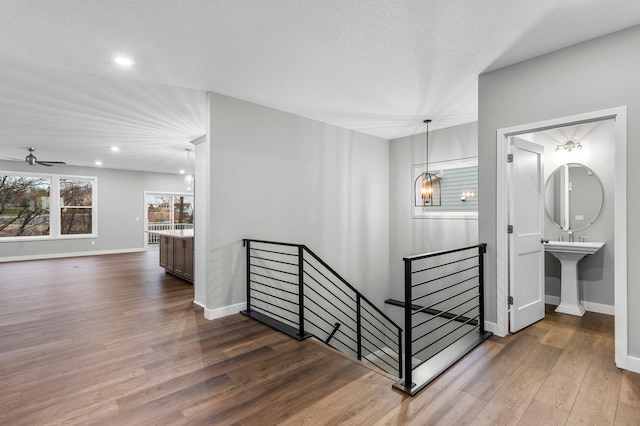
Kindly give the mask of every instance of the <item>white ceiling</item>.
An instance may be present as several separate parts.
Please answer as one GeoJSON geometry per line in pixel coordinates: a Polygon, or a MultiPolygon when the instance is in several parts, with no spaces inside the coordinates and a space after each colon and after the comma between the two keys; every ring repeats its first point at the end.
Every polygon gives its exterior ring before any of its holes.
{"type": "Polygon", "coordinates": [[[24,158],[27,146],[35,146],[40,160],[61,160],[73,165],[92,166],[95,160],[103,160],[103,167],[152,171],[175,172],[184,167],[187,143],[205,133],[206,91],[217,92],[388,139],[424,132],[423,118],[433,118],[432,130],[477,120],[477,75],[640,23],[640,2],[636,0],[412,0],[225,0],[2,0],[0,18],[0,158],[24,158]],[[112,60],[118,54],[131,55],[137,63],[130,69],[121,69],[112,60]],[[111,145],[120,146],[120,153],[109,152],[111,145]]]}

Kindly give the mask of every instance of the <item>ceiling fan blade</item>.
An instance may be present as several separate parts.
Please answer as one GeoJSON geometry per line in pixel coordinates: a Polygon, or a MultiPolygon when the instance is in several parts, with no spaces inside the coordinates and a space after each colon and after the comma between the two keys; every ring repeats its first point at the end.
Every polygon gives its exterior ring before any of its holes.
{"type": "Polygon", "coordinates": [[[55,164],[66,164],[65,162],[57,161],[37,161],[37,164],[47,166],[51,166],[55,164]]]}

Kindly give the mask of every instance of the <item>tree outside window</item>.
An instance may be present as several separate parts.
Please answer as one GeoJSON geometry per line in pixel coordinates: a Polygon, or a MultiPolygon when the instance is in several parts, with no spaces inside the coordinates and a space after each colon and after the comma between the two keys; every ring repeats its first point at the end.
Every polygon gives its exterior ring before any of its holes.
{"type": "Polygon", "coordinates": [[[94,204],[97,190],[95,177],[45,176],[0,173],[0,239],[23,238],[58,238],[77,235],[95,236],[95,219],[94,204]]]}
{"type": "Polygon", "coordinates": [[[61,223],[60,232],[63,235],[78,234],[92,234],[92,207],[93,183],[91,179],[74,179],[66,178],[60,180],[60,225],[61,223]]]}
{"type": "Polygon", "coordinates": [[[51,179],[47,177],[37,177],[0,175],[0,237],[41,236],[50,235],[50,214],[49,207],[51,179]]]}

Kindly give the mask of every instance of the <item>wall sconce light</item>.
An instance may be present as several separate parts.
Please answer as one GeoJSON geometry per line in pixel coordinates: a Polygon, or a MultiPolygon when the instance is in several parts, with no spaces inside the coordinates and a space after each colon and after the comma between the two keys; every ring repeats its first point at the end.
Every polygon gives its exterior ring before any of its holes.
{"type": "Polygon", "coordinates": [[[463,191],[461,194],[460,200],[463,202],[466,202],[467,198],[470,198],[475,196],[475,193],[472,191],[463,191]]]}
{"type": "Polygon", "coordinates": [[[556,153],[562,149],[567,152],[570,152],[577,149],[582,149],[582,144],[578,141],[568,140],[563,144],[558,144],[555,149],[556,153]]]}

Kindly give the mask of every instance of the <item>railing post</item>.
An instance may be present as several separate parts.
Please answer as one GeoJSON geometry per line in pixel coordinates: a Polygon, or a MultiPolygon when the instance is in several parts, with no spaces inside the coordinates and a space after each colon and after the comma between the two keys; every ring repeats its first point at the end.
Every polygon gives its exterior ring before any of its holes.
{"type": "Polygon", "coordinates": [[[304,279],[303,272],[304,268],[303,259],[303,254],[304,250],[302,246],[299,246],[298,249],[298,292],[299,300],[298,298],[299,308],[299,335],[301,339],[305,335],[304,326],[304,279]]]}
{"type": "Polygon", "coordinates": [[[251,313],[251,273],[250,269],[251,265],[250,256],[250,240],[244,240],[245,245],[246,249],[246,294],[246,311],[251,313]]]}
{"type": "Polygon", "coordinates": [[[484,309],[484,254],[486,251],[486,244],[481,244],[479,248],[479,312],[479,333],[483,336],[485,332],[484,309]]]}
{"type": "Polygon", "coordinates": [[[412,305],[412,290],[411,286],[412,280],[412,266],[410,260],[404,260],[405,278],[405,331],[405,376],[404,387],[410,391],[413,385],[412,378],[412,313],[411,309],[412,305]]]}
{"type": "Polygon", "coordinates": [[[402,331],[399,327],[398,330],[398,372],[399,376],[400,380],[403,376],[403,368],[402,343],[402,331]]]}
{"type": "Polygon", "coordinates": [[[356,301],[356,307],[357,313],[356,311],[357,334],[357,356],[358,360],[362,360],[362,344],[361,321],[361,298],[360,294],[357,294],[356,301]]]}

